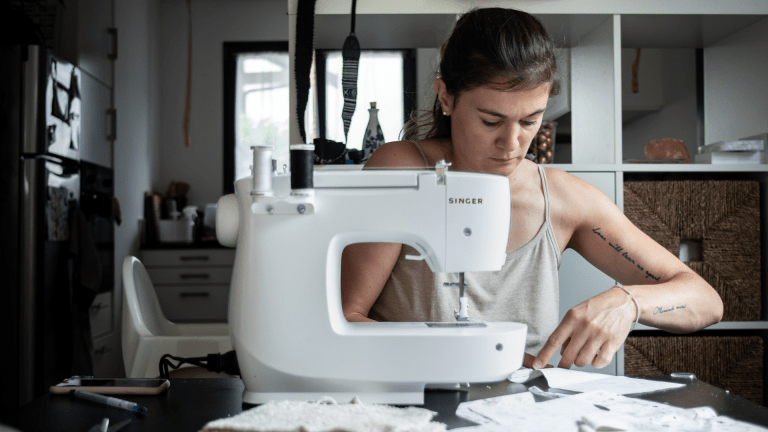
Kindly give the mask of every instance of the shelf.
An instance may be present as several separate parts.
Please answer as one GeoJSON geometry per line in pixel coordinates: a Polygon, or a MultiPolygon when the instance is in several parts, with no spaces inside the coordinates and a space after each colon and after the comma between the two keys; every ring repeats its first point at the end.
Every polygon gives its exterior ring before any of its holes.
{"type": "Polygon", "coordinates": [[[763,15],[690,15],[686,14],[672,15],[645,14],[622,15],[621,46],[627,48],[702,48],[707,47],[728,36],[763,19],[763,15]]]}
{"type": "Polygon", "coordinates": [[[697,173],[731,172],[742,173],[761,173],[768,172],[768,164],[741,165],[735,164],[662,164],[642,163],[640,164],[548,164],[544,167],[551,167],[570,172],[661,172],[684,173],[688,172],[697,173]]]}
{"type": "MultiPolygon", "coordinates": [[[[768,330],[768,321],[723,321],[703,329],[703,331],[712,330],[768,330]]],[[[658,331],[659,329],[641,324],[638,323],[634,331],[658,331]]]]}
{"type": "Polygon", "coordinates": [[[768,164],[741,165],[737,164],[622,164],[615,170],[626,172],[768,172],[768,164]]]}

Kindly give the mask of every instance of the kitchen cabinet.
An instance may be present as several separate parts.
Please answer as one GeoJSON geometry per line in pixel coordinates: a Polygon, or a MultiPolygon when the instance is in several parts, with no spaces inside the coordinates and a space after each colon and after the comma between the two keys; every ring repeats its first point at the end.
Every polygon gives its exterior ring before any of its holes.
{"type": "Polygon", "coordinates": [[[112,89],[99,80],[86,73],[82,73],[81,79],[83,100],[87,102],[82,104],[82,117],[88,121],[81,121],[81,140],[86,143],[81,152],[81,159],[90,162],[107,167],[112,167],[113,152],[112,139],[114,114],[111,110],[112,104],[112,89]]]}
{"type": "MultiPolygon", "coordinates": [[[[81,70],[81,93],[83,102],[81,114],[81,139],[85,144],[80,159],[113,169],[113,142],[115,138],[116,113],[113,109],[113,69],[116,56],[116,34],[113,30],[114,4],[113,0],[67,0],[69,15],[76,15],[77,31],[67,37],[75,48],[74,61],[81,70]]],[[[120,345],[121,301],[122,295],[120,286],[98,296],[91,305],[91,319],[94,353],[94,375],[102,377],[124,377],[124,370],[120,345]]]]}
{"type": "Polygon", "coordinates": [[[113,0],[78,0],[77,5],[79,30],[77,39],[78,55],[78,66],[108,87],[113,87],[112,59],[116,56],[117,36],[113,29],[113,0]]]}
{"type": "MultiPolygon", "coordinates": [[[[761,268],[768,268],[767,231],[768,165],[632,164],[624,160],[643,158],[643,145],[650,139],[684,137],[692,159],[699,145],[725,140],[739,139],[768,132],[768,82],[764,79],[768,64],[768,3],[701,2],[693,0],[671,2],[659,0],[598,2],[577,0],[569,2],[495,1],[493,5],[522,9],[539,17],[560,50],[568,59],[563,78],[568,95],[553,103],[570,122],[570,164],[551,165],[583,178],[602,190],[623,210],[624,206],[623,183],[634,180],[754,180],[760,183],[761,213],[760,218],[761,268]],[[642,48],[639,75],[642,94],[625,94],[625,88],[629,86],[627,70],[634,58],[636,48],[642,48]],[[682,93],[679,82],[691,87],[682,93]]],[[[614,283],[571,250],[563,254],[560,272],[561,295],[560,302],[561,316],[569,307],[590,296],[610,288],[614,283]]],[[[434,0],[427,2],[393,0],[389,2],[362,1],[357,4],[357,14],[434,14],[436,9],[445,14],[461,14],[469,8],[466,2],[451,0],[434,0]]],[[[768,337],[768,272],[762,270],[761,320],[721,322],[697,333],[696,337],[720,334],[768,337]]],[[[347,14],[348,10],[329,0],[318,0],[315,11],[319,15],[347,14]]],[[[622,349],[606,372],[624,374],[624,353],[622,349]]],[[[639,324],[632,336],[657,335],[658,331],[639,324]]],[[[292,142],[298,131],[292,126],[292,142]]],[[[767,365],[763,359],[763,372],[767,365]]]]}
{"type": "Polygon", "coordinates": [[[227,322],[227,316],[230,285],[235,254],[235,249],[144,249],[141,253],[141,259],[152,281],[163,312],[167,319],[176,322],[227,322]]]}

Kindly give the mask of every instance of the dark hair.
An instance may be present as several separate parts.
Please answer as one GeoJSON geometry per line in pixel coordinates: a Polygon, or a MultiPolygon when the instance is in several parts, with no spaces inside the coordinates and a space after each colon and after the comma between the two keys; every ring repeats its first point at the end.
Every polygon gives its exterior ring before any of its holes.
{"type": "MultiPolygon", "coordinates": [[[[463,92],[482,86],[488,86],[501,90],[513,90],[530,88],[547,83],[551,83],[550,95],[556,95],[559,91],[554,50],[554,43],[539,20],[528,13],[512,9],[494,8],[472,10],[462,15],[456,23],[451,35],[442,47],[438,76],[444,81],[448,92],[457,100],[463,92]]],[[[446,138],[451,136],[450,119],[442,114],[442,107],[436,96],[432,111],[411,118],[406,125],[404,139],[416,138],[421,130],[429,128],[423,138],[446,138]]]]}

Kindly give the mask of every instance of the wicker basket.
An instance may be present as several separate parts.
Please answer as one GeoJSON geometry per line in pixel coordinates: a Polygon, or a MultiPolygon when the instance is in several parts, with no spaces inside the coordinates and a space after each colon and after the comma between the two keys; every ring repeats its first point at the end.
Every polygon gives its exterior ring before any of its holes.
{"type": "Polygon", "coordinates": [[[624,183],[624,213],[633,223],[677,257],[681,240],[701,241],[702,261],[688,262],[689,266],[711,284],[721,297],[724,304],[723,321],[747,321],[760,320],[761,312],[760,203],[758,182],[752,181],[640,181],[624,183]]]}
{"type": "Polygon", "coordinates": [[[668,375],[674,372],[692,372],[701,380],[759,404],[763,404],[763,340],[758,336],[644,336],[627,338],[624,348],[624,375],[668,375]]]}

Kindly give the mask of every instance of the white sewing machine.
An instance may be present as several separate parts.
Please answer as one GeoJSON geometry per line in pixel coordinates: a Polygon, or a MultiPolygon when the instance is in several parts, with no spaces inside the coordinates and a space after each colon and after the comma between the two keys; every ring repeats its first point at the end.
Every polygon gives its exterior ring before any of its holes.
{"type": "MultiPolygon", "coordinates": [[[[346,402],[357,396],[366,403],[423,404],[425,385],[501,381],[522,365],[527,327],[519,323],[460,321],[445,323],[404,322],[350,323],[343,317],[340,288],[342,251],[349,244],[369,242],[395,242],[411,245],[428,264],[432,272],[498,271],[505,261],[510,215],[509,179],[499,175],[449,171],[447,165],[438,163],[434,170],[312,170],[311,144],[291,146],[292,176],[273,173],[270,147],[254,147],[253,177],[236,181],[236,194],[220,198],[217,210],[217,236],[222,245],[237,247],[229,304],[229,325],[245,389],[242,401],[256,405],[272,400],[316,400],[325,395],[346,402]]],[[[461,313],[466,320],[466,302],[461,313]]]]}

